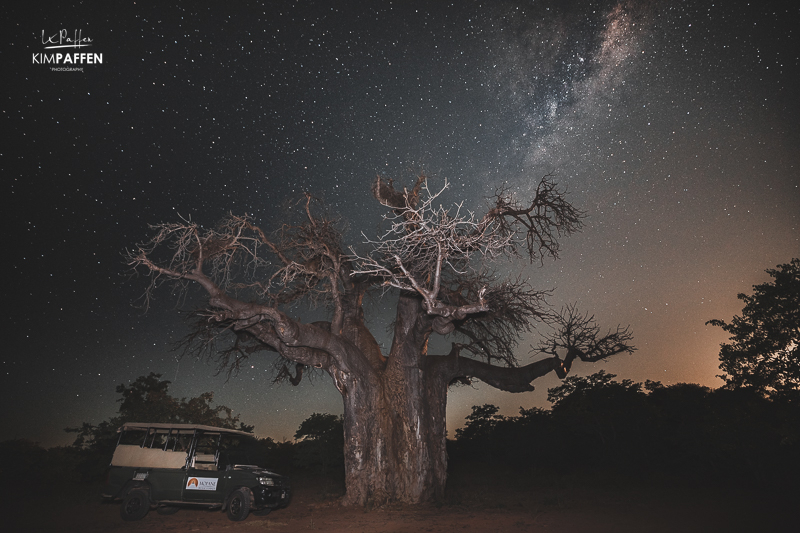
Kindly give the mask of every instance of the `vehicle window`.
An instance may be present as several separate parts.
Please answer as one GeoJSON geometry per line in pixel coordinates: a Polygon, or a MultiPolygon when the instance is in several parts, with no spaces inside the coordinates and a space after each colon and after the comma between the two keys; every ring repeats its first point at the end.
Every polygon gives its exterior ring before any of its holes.
{"type": "Polygon", "coordinates": [[[163,432],[152,430],[151,431],[146,441],[145,447],[153,448],[158,449],[164,449],[166,445],[167,435],[163,432]]]}
{"type": "Polygon", "coordinates": [[[178,451],[188,451],[189,447],[191,443],[192,435],[191,433],[178,433],[174,432],[168,436],[165,450],[178,451]]]}
{"type": "Polygon", "coordinates": [[[121,433],[119,444],[124,445],[134,445],[141,446],[145,440],[146,434],[146,430],[127,430],[121,433]]]}
{"type": "Polygon", "coordinates": [[[196,448],[196,453],[199,454],[212,455],[216,454],[218,444],[219,440],[219,435],[209,435],[203,434],[198,436],[196,448]]]}

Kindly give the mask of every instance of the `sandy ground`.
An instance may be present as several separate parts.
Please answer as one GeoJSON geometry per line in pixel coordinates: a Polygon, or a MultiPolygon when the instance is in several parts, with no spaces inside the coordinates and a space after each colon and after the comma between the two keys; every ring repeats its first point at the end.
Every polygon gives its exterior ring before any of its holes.
{"type": "Polygon", "coordinates": [[[403,506],[397,505],[373,509],[340,507],[337,499],[321,495],[319,487],[312,484],[296,486],[294,499],[288,508],[276,511],[264,517],[251,515],[244,522],[232,522],[220,511],[197,509],[183,509],[174,515],[164,516],[152,511],[140,522],[123,522],[119,517],[119,503],[102,503],[91,497],[82,502],[49,506],[27,502],[5,509],[2,531],[81,532],[160,532],[183,533],[206,531],[238,531],[245,533],[257,531],[296,532],[300,531],[339,532],[563,532],[724,532],[797,531],[797,499],[786,496],[779,498],[759,497],[758,492],[734,487],[713,488],[648,485],[644,487],[572,487],[567,484],[553,487],[521,488],[493,479],[483,494],[477,489],[450,492],[444,505],[403,506]]]}

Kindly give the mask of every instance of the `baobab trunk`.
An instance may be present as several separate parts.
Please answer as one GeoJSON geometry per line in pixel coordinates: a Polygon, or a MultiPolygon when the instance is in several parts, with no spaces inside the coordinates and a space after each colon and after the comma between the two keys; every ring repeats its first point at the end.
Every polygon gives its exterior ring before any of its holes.
{"type": "Polygon", "coordinates": [[[349,391],[344,399],[345,473],[347,492],[345,503],[354,505],[379,504],[391,501],[418,503],[442,497],[445,486],[447,464],[446,460],[444,410],[437,405],[430,406],[425,396],[406,396],[407,400],[401,405],[391,400],[393,385],[361,388],[363,390],[349,391]]]}
{"type": "Polygon", "coordinates": [[[430,327],[417,298],[405,298],[399,306],[395,328],[404,330],[406,335],[395,335],[396,342],[393,346],[384,371],[370,376],[349,376],[339,379],[344,401],[346,503],[361,505],[394,501],[413,503],[428,501],[442,496],[445,488],[447,466],[445,408],[447,383],[428,371],[425,350],[430,327]]]}

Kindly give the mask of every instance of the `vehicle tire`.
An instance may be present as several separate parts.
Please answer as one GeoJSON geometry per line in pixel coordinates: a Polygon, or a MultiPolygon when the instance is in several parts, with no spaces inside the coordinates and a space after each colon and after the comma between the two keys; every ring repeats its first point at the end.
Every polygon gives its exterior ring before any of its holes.
{"type": "Polygon", "coordinates": [[[134,521],[139,520],[145,517],[149,511],[150,507],[150,500],[149,495],[145,490],[137,489],[133,489],[123,498],[120,510],[121,518],[126,521],[134,521]]]}
{"type": "Polygon", "coordinates": [[[176,513],[180,510],[180,507],[174,506],[160,506],[156,508],[156,512],[161,515],[172,515],[176,513]]]}
{"type": "Polygon", "coordinates": [[[246,488],[239,488],[233,492],[228,503],[227,512],[229,519],[233,521],[241,521],[246,519],[249,513],[251,505],[251,498],[250,491],[246,488]]]}

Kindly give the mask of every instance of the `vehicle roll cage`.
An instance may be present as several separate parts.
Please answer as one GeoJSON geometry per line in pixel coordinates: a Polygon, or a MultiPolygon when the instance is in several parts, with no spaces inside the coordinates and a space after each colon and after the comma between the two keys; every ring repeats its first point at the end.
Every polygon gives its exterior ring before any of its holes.
{"type": "Polygon", "coordinates": [[[161,436],[164,440],[163,446],[159,443],[158,449],[165,451],[185,451],[176,449],[178,445],[180,436],[190,436],[189,446],[186,450],[186,467],[190,466],[189,463],[196,454],[198,441],[200,436],[217,436],[214,457],[215,464],[219,459],[220,446],[223,435],[233,435],[254,438],[251,433],[230,429],[211,426],[192,424],[148,423],[126,423],[117,430],[119,434],[117,446],[121,443],[123,434],[128,431],[144,431],[144,437],[138,447],[153,449],[156,442],[156,437],[161,436]]]}

